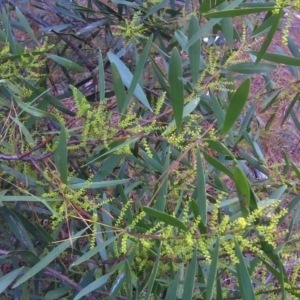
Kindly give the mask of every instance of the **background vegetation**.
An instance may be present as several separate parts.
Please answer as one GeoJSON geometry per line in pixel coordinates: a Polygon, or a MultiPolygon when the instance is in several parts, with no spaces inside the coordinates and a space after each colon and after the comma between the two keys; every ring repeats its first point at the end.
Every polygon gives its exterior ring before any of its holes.
{"type": "Polygon", "coordinates": [[[1,1],[0,62],[0,219],[0,287],[1,299],[133,299],[300,299],[298,237],[300,175],[297,137],[299,133],[299,80],[300,52],[289,32],[293,16],[300,7],[299,1],[191,1],[102,1],[98,0],[76,1],[8,1],[1,1]],[[275,75],[277,70],[284,69],[291,73],[289,83],[281,86],[275,75]],[[278,33],[282,47],[270,48],[278,33]],[[287,6],[291,13],[283,19],[287,6]]]}

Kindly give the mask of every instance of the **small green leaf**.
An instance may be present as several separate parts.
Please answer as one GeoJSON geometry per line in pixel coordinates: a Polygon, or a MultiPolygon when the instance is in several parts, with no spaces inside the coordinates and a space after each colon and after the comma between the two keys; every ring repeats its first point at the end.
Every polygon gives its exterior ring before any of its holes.
{"type": "Polygon", "coordinates": [[[250,79],[248,78],[241,84],[234,94],[230,103],[228,107],[224,123],[223,130],[223,134],[226,134],[232,127],[240,115],[246,103],[250,89],[250,79]]]}
{"type": "Polygon", "coordinates": [[[79,72],[84,72],[84,68],[73,62],[65,58],[55,55],[47,53],[45,55],[58,64],[68,69],[79,72]]]}
{"type": "Polygon", "coordinates": [[[250,276],[248,270],[247,266],[246,266],[244,258],[239,246],[238,242],[235,240],[235,254],[239,261],[236,265],[237,276],[238,280],[241,297],[243,299],[251,300],[255,300],[256,299],[250,276]]]}
{"type": "Polygon", "coordinates": [[[178,49],[175,47],[172,52],[169,65],[169,74],[170,92],[170,96],[171,104],[173,109],[177,130],[180,131],[182,122],[183,115],[184,99],[184,87],[182,79],[182,71],[181,58],[178,49]]]}
{"type": "Polygon", "coordinates": [[[149,207],[145,207],[144,205],[143,210],[144,212],[149,215],[156,218],[156,219],[161,221],[167,224],[178,228],[184,231],[188,231],[188,230],[184,224],[179,220],[176,218],[172,216],[154,209],[149,207]]]}

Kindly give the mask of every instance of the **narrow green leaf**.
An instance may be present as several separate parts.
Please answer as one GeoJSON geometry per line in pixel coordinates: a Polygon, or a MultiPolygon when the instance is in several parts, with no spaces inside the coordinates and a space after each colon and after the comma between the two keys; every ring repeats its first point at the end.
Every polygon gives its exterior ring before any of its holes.
{"type": "Polygon", "coordinates": [[[28,233],[24,227],[22,223],[14,212],[10,209],[4,205],[4,206],[0,207],[0,213],[11,231],[15,236],[21,244],[28,248],[30,251],[35,252],[35,248],[28,233]]]}
{"type": "Polygon", "coordinates": [[[144,48],[140,58],[138,61],[132,80],[129,88],[126,97],[122,112],[124,114],[127,109],[127,107],[133,94],[136,89],[138,83],[144,70],[144,66],[148,57],[149,52],[152,44],[153,36],[152,34],[148,39],[148,40],[144,48]]]}
{"type": "Polygon", "coordinates": [[[247,62],[243,63],[238,63],[234,65],[229,66],[227,69],[227,70],[238,73],[247,74],[266,73],[276,69],[277,68],[276,65],[272,64],[265,63],[261,63],[257,65],[254,63],[250,62],[247,62]]]}
{"type": "Polygon", "coordinates": [[[16,278],[24,268],[22,266],[21,268],[11,271],[5,275],[0,278],[0,293],[4,293],[6,289],[16,278]]]}
{"type": "Polygon", "coordinates": [[[300,170],[292,161],[291,164],[293,168],[293,169],[297,176],[300,181],[300,170]]]}
{"type": "Polygon", "coordinates": [[[105,99],[105,78],[104,67],[102,54],[100,49],[98,56],[98,67],[99,85],[99,99],[100,101],[104,101],[105,99]]]}
{"type": "Polygon", "coordinates": [[[43,27],[39,28],[39,32],[40,31],[44,32],[49,33],[54,31],[58,33],[65,30],[66,29],[74,27],[71,25],[73,24],[68,23],[70,24],[63,24],[51,26],[43,27]]]}
{"type": "Polygon", "coordinates": [[[240,85],[234,94],[230,103],[228,107],[224,123],[223,130],[223,134],[226,134],[232,127],[240,115],[246,103],[250,89],[250,79],[248,78],[240,85]]]}
{"type": "MultiPolygon", "coordinates": [[[[296,58],[280,54],[276,54],[267,52],[262,57],[262,59],[272,62],[274,62],[277,64],[282,64],[300,67],[300,58],[296,58]]],[[[258,56],[260,52],[256,51],[249,51],[249,53],[258,57],[258,56]]]]}
{"type": "Polygon", "coordinates": [[[126,260],[125,263],[125,272],[126,288],[127,294],[126,294],[128,298],[129,299],[133,299],[132,296],[132,276],[130,266],[128,260],[126,260]]]}
{"type": "MultiPolygon", "coordinates": [[[[200,63],[200,59],[201,51],[200,53],[201,45],[200,39],[198,39],[195,43],[188,48],[188,52],[189,56],[192,79],[194,85],[197,83],[199,75],[200,63]]],[[[199,28],[199,23],[197,18],[193,15],[191,18],[189,25],[188,34],[188,36],[189,40],[194,34],[196,34],[200,27],[199,28]]]]}
{"type": "Polygon", "coordinates": [[[10,24],[9,16],[6,11],[4,5],[1,5],[2,16],[2,23],[5,30],[6,37],[5,40],[6,44],[8,41],[10,48],[11,52],[15,55],[20,54],[17,47],[18,44],[15,42],[10,24]]]}
{"type": "Polygon", "coordinates": [[[167,92],[168,97],[169,95],[169,88],[166,82],[166,79],[162,71],[155,61],[152,57],[150,57],[151,61],[151,64],[155,74],[156,78],[156,79],[160,85],[163,91],[167,92]]]}
{"type": "MultiPolygon", "coordinates": [[[[133,80],[133,76],[132,74],[126,65],[114,54],[110,52],[107,54],[111,63],[115,63],[116,66],[121,77],[123,84],[129,89],[133,80]]],[[[139,84],[137,83],[136,87],[133,94],[134,94],[137,99],[147,108],[151,111],[152,111],[151,107],[145,94],[143,90],[139,84]]]]}
{"type": "Polygon", "coordinates": [[[160,261],[161,251],[162,243],[163,242],[159,241],[159,246],[157,251],[155,255],[156,256],[156,260],[154,265],[151,271],[151,276],[150,274],[149,282],[147,286],[147,292],[145,298],[145,300],[150,300],[151,294],[154,284],[157,274],[158,268],[160,261]]]}
{"type": "Polygon", "coordinates": [[[280,92],[282,91],[278,90],[276,91],[266,98],[261,105],[263,109],[262,112],[264,112],[275,103],[277,99],[280,94],[280,92]]]}
{"type": "Polygon", "coordinates": [[[121,78],[117,68],[114,62],[111,62],[112,79],[113,83],[114,93],[116,97],[118,111],[121,113],[123,109],[124,105],[124,100],[126,93],[123,82],[121,78]]]}
{"type": "Polygon", "coordinates": [[[247,266],[246,266],[244,258],[239,246],[238,242],[235,239],[235,254],[239,261],[236,265],[237,277],[239,285],[240,292],[242,299],[252,300],[256,299],[250,276],[248,270],[247,266]]]}
{"type": "Polygon", "coordinates": [[[178,131],[180,131],[182,122],[183,115],[184,99],[184,87],[182,79],[182,71],[181,58],[178,49],[175,47],[172,52],[169,65],[169,72],[170,94],[170,98],[173,111],[177,128],[178,131]]]}
{"type": "MultiPolygon", "coordinates": [[[[194,111],[198,105],[200,101],[200,98],[196,98],[194,99],[184,106],[183,113],[183,118],[187,117],[190,113],[194,111]]],[[[173,119],[168,125],[166,129],[166,131],[173,127],[175,124],[175,119],[173,119]]]]}
{"type": "Polygon", "coordinates": [[[68,180],[68,158],[67,141],[67,137],[65,128],[63,124],[61,124],[61,130],[60,132],[58,145],[54,152],[54,155],[57,169],[59,170],[61,181],[65,184],[67,184],[68,180]]]}
{"type": "MultiPolygon", "coordinates": [[[[213,26],[220,22],[220,20],[223,18],[215,18],[217,19],[212,19],[208,21],[203,25],[201,27],[192,37],[190,37],[184,49],[181,49],[185,51],[187,49],[201,38],[210,30],[214,27],[213,26]]],[[[242,3],[245,0],[235,0],[228,4],[227,6],[227,10],[229,10],[233,9],[242,3]]]]}
{"type": "Polygon", "coordinates": [[[219,129],[223,126],[225,118],[225,116],[222,108],[218,100],[213,92],[213,91],[210,90],[210,95],[211,103],[213,108],[214,114],[217,120],[217,124],[219,129]]]}
{"type": "Polygon", "coordinates": [[[94,189],[107,187],[111,186],[115,186],[119,184],[123,184],[128,182],[130,180],[128,179],[124,179],[120,180],[114,180],[110,181],[94,182],[86,181],[81,183],[69,184],[69,187],[72,189],[76,189],[74,190],[85,188],[90,188],[94,189]]]}
{"type": "Polygon", "coordinates": [[[218,236],[217,238],[214,247],[214,252],[212,258],[211,264],[210,264],[208,276],[207,280],[206,299],[207,300],[211,300],[213,296],[214,287],[216,278],[218,265],[219,251],[219,247],[220,241],[218,236]]]}
{"type": "Polygon", "coordinates": [[[54,290],[51,290],[47,292],[44,298],[45,300],[62,299],[65,297],[62,297],[74,289],[70,286],[66,286],[66,285],[59,288],[55,288],[54,290]]]}
{"type": "Polygon", "coordinates": [[[197,146],[197,153],[196,151],[197,161],[197,169],[196,190],[196,197],[199,213],[202,221],[205,226],[206,226],[207,222],[207,209],[206,188],[206,184],[205,179],[204,172],[201,155],[199,148],[197,146]]]}
{"type": "MultiPolygon", "coordinates": [[[[36,265],[31,268],[20,278],[18,280],[14,285],[13,288],[17,287],[38,273],[47,266],[63,252],[71,245],[71,241],[72,240],[68,239],[61,244],[55,248],[38,262],[36,265]]],[[[74,235],[72,238],[73,239],[79,238],[87,229],[88,228],[85,228],[74,235]]]]}
{"type": "Polygon", "coordinates": [[[114,236],[101,243],[101,244],[93,248],[79,257],[78,259],[71,264],[71,266],[75,266],[80,264],[84,262],[101,251],[103,249],[109,245],[110,245],[122,234],[118,234],[114,236]]]}
{"type": "MultiPolygon", "coordinates": [[[[232,51],[233,45],[234,30],[232,22],[232,18],[223,18],[220,22],[222,33],[223,31],[224,36],[229,47],[230,51],[232,51]]],[[[225,10],[228,3],[226,2],[224,2],[219,5],[219,9],[223,9],[225,10]]]]}
{"type": "Polygon", "coordinates": [[[187,41],[188,40],[186,35],[180,30],[176,30],[175,33],[175,38],[176,38],[178,42],[182,49],[184,47],[187,41]]]}
{"type": "MultiPolygon", "coordinates": [[[[51,114],[41,110],[27,103],[25,103],[21,101],[16,97],[14,98],[19,107],[23,109],[21,110],[24,111],[28,113],[28,114],[33,116],[36,117],[40,118],[47,117],[52,119],[58,121],[56,117],[55,116],[51,114]]],[[[19,114],[20,116],[20,113],[19,114]]]]}
{"type": "Polygon", "coordinates": [[[295,125],[298,130],[299,132],[300,130],[300,123],[298,119],[296,114],[295,113],[293,109],[292,109],[290,113],[290,114],[295,125]]]}
{"type": "Polygon", "coordinates": [[[244,173],[237,164],[236,164],[234,168],[233,175],[233,180],[234,180],[240,202],[241,210],[242,214],[244,218],[248,217],[250,210],[249,211],[250,197],[250,187],[247,178],[244,173]]]}
{"type": "Polygon", "coordinates": [[[291,37],[292,36],[288,36],[288,47],[290,51],[294,57],[300,59],[300,52],[297,46],[291,37]]]}
{"type": "Polygon", "coordinates": [[[276,16],[277,15],[273,15],[263,21],[263,23],[252,32],[251,38],[254,38],[259,36],[267,32],[272,25],[276,16]]]}
{"type": "Polygon", "coordinates": [[[89,162],[85,164],[81,167],[85,167],[85,166],[90,164],[108,155],[109,154],[114,152],[122,148],[127,146],[128,145],[132,144],[139,140],[139,138],[132,138],[134,139],[123,141],[125,142],[117,143],[109,145],[109,150],[105,151],[106,152],[88,161],[89,162]]]}
{"type": "Polygon", "coordinates": [[[184,231],[187,231],[187,229],[185,225],[179,220],[176,218],[172,216],[154,209],[149,207],[144,206],[143,209],[144,212],[149,215],[156,218],[156,219],[161,221],[167,224],[178,228],[184,231]]]}
{"type": "Polygon", "coordinates": [[[156,186],[158,190],[156,198],[157,198],[157,200],[155,206],[155,207],[158,211],[163,212],[165,211],[166,201],[168,191],[168,187],[169,179],[168,181],[169,172],[168,172],[170,165],[170,149],[169,146],[167,150],[166,148],[166,157],[164,163],[164,172],[156,186]]]}
{"type": "Polygon", "coordinates": [[[230,177],[231,179],[233,176],[233,172],[227,167],[215,158],[207,153],[203,151],[202,152],[204,157],[206,161],[214,167],[230,177]]]}
{"type": "MultiPolygon", "coordinates": [[[[298,68],[296,65],[293,65],[285,64],[285,66],[289,71],[295,78],[295,79],[299,79],[299,75],[298,68]]],[[[277,53],[282,56],[284,60],[289,62],[290,63],[292,62],[291,59],[295,59],[287,56],[286,57],[285,51],[279,46],[277,46],[277,53]]],[[[300,63],[300,59],[298,58],[294,58],[298,60],[298,64],[300,63]]]]}
{"type": "Polygon", "coordinates": [[[203,0],[202,2],[201,0],[200,11],[203,14],[211,10],[217,6],[218,4],[218,2],[216,1],[207,0],[203,0]]]}
{"type": "Polygon", "coordinates": [[[259,171],[268,176],[268,174],[266,170],[261,164],[261,163],[250,155],[245,151],[241,149],[239,151],[242,156],[247,162],[248,164],[259,171]]]}
{"type": "Polygon", "coordinates": [[[105,284],[106,284],[108,277],[109,279],[110,274],[107,274],[102,276],[88,285],[84,288],[75,296],[74,300],[77,300],[84,299],[84,295],[85,296],[90,293],[99,288],[105,284]]]}
{"type": "Polygon", "coordinates": [[[281,20],[283,13],[283,9],[280,9],[280,10],[276,15],[274,19],[274,21],[268,34],[264,41],[263,45],[262,45],[258,54],[257,53],[257,58],[255,62],[257,65],[264,56],[269,46],[273,40],[273,38],[278,28],[280,20],[281,20]]]}
{"type": "Polygon", "coordinates": [[[45,53],[45,55],[58,64],[68,69],[79,72],[84,72],[84,68],[75,63],[74,62],[67,59],[53,54],[45,53]]]}
{"type": "Polygon", "coordinates": [[[37,39],[30,25],[25,17],[18,7],[15,8],[15,9],[19,20],[23,28],[33,41],[37,44],[39,44],[37,39]]]}
{"type": "Polygon", "coordinates": [[[34,145],[35,143],[35,142],[29,131],[26,126],[22,125],[24,124],[20,122],[19,119],[15,118],[14,118],[10,116],[10,117],[13,121],[13,122],[17,124],[17,125],[21,130],[23,135],[24,135],[26,142],[30,145],[34,145]]]}
{"type": "Polygon", "coordinates": [[[193,298],[194,291],[195,277],[197,269],[197,250],[195,247],[194,253],[192,259],[189,264],[185,278],[184,288],[183,292],[182,299],[187,300],[192,300],[193,298]]]}
{"type": "Polygon", "coordinates": [[[178,270],[175,277],[172,281],[172,285],[168,288],[167,296],[166,294],[166,300],[173,300],[178,298],[176,298],[178,287],[179,281],[179,277],[180,273],[178,270]]]}
{"type": "Polygon", "coordinates": [[[207,13],[206,13],[203,15],[207,18],[230,18],[238,16],[248,15],[250,14],[259,13],[267,11],[270,11],[275,8],[271,7],[258,7],[254,8],[232,9],[233,10],[225,9],[225,8],[227,6],[228,8],[228,3],[225,7],[225,5],[224,4],[224,10],[215,12],[207,13]]]}
{"type": "Polygon", "coordinates": [[[226,155],[234,159],[234,155],[232,153],[224,144],[218,141],[214,140],[205,140],[206,144],[207,142],[208,147],[218,152],[218,153],[226,155]]]}
{"type": "Polygon", "coordinates": [[[290,114],[294,107],[297,101],[299,101],[299,99],[300,93],[298,92],[295,96],[293,100],[287,109],[281,122],[281,126],[282,126],[290,114]]]}
{"type": "Polygon", "coordinates": [[[256,110],[256,103],[253,103],[253,106],[252,104],[249,110],[248,108],[248,110],[240,128],[239,134],[238,135],[236,139],[236,144],[242,138],[244,130],[245,131],[246,131],[250,124],[253,116],[256,110]]]}
{"type": "Polygon", "coordinates": [[[111,288],[110,292],[110,296],[107,298],[105,299],[109,300],[113,300],[117,299],[117,296],[124,285],[125,281],[125,275],[123,271],[121,271],[118,275],[116,279],[114,281],[111,288]]]}

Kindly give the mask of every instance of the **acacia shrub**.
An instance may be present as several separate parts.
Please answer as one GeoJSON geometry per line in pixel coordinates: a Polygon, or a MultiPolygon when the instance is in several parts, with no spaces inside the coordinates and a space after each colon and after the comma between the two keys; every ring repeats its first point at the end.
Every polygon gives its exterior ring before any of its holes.
{"type": "MultiPolygon", "coordinates": [[[[295,248],[298,238],[295,228],[299,212],[299,168],[284,151],[280,177],[267,163],[256,124],[260,121],[255,109],[257,99],[250,94],[252,77],[262,74],[265,79],[264,110],[275,104],[286,95],[285,90],[270,88],[271,72],[280,64],[287,64],[297,80],[298,52],[291,38],[287,40],[292,56],[266,52],[284,12],[280,3],[245,3],[237,0],[232,2],[221,1],[212,6],[210,1],[204,1],[188,15],[186,8],[171,1],[164,3],[149,2],[145,4],[120,2],[114,7],[98,1],[89,1],[86,8],[62,0],[49,7],[65,20],[65,24],[48,24],[23,9],[15,10],[19,23],[11,21],[7,12],[2,10],[4,30],[0,32],[0,37],[5,47],[0,58],[8,77],[2,80],[1,91],[1,170],[2,186],[0,211],[3,222],[1,291],[5,297],[87,299],[226,299],[292,298],[299,296],[297,279],[298,265],[295,248]],[[239,37],[233,27],[232,18],[250,13],[265,13],[264,20],[253,28],[253,36],[266,35],[265,41],[248,41],[246,28],[249,19],[245,19],[244,33],[239,37]],[[56,33],[41,46],[26,17],[56,33]],[[67,89],[57,97],[48,88],[53,84],[52,75],[57,68],[65,77],[67,89]],[[14,38],[15,27],[28,33],[33,51],[29,54],[22,43],[17,43],[14,38]],[[217,32],[221,32],[224,43],[220,45],[215,38],[217,32]],[[64,105],[67,96],[76,109],[64,105]],[[33,77],[37,68],[43,68],[42,75],[33,77]],[[234,39],[240,39],[240,48],[234,48],[234,39]],[[105,42],[99,43],[99,33],[105,36],[105,42]],[[261,43],[260,51],[250,50],[261,43]],[[3,267],[8,264],[12,269],[7,272],[3,267]],[[40,226],[42,219],[50,224],[40,226]],[[80,78],[75,72],[85,71],[80,78]]],[[[291,116],[298,130],[297,108],[298,94],[295,89],[284,120],[291,116]]]]}

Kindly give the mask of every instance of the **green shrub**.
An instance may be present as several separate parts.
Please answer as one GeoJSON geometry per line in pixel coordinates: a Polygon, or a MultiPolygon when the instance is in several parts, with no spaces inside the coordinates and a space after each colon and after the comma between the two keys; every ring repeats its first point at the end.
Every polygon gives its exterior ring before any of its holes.
{"type": "Polygon", "coordinates": [[[1,127],[0,166],[2,188],[0,193],[1,235],[1,267],[0,290],[6,298],[41,299],[293,299],[299,297],[297,256],[300,170],[282,149],[282,164],[270,165],[261,141],[279,121],[276,116],[282,99],[288,96],[290,103],[282,121],[282,126],[290,117],[298,131],[299,123],[297,117],[299,94],[296,87],[277,87],[271,73],[283,63],[298,81],[299,51],[285,29],[282,36],[293,56],[267,52],[282,19],[284,2],[205,1],[182,6],[174,1],[129,2],[117,1],[110,5],[96,0],[87,1],[87,7],[60,0],[54,3],[45,2],[62,23],[50,24],[22,8],[7,13],[2,7],[3,29],[0,33],[3,49],[0,54],[2,76],[0,90],[1,127]],[[258,76],[263,76],[265,82],[262,94],[254,95],[250,82],[258,76]],[[255,108],[259,105],[270,115],[265,124],[255,108]],[[17,41],[19,30],[26,32],[28,40],[22,43],[17,41]],[[242,15],[242,33],[235,30],[234,23],[242,15]],[[39,33],[31,30],[33,21],[41,26],[39,33]],[[63,88],[58,96],[55,89],[58,84],[63,88]],[[41,32],[50,33],[47,39],[41,32]]]}

